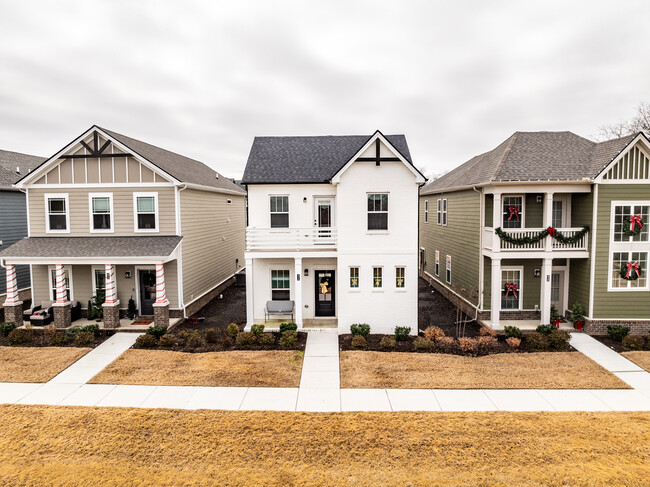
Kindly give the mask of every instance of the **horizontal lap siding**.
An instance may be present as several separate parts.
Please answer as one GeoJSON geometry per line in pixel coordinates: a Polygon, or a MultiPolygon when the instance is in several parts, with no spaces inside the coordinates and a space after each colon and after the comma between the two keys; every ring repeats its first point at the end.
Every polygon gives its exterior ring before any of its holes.
{"type": "Polygon", "coordinates": [[[213,288],[218,284],[231,276],[244,265],[246,215],[244,196],[226,195],[219,193],[187,189],[180,193],[181,203],[182,233],[183,237],[182,248],[183,295],[185,306],[213,288]],[[232,204],[227,204],[227,200],[231,200],[232,204]]]}
{"type": "Polygon", "coordinates": [[[32,265],[32,281],[33,285],[32,294],[32,300],[34,305],[40,305],[42,301],[51,301],[48,274],[48,265],[32,265]]]}
{"type": "MultiPolygon", "coordinates": [[[[576,303],[580,303],[586,313],[588,313],[590,281],[591,257],[586,259],[571,259],[570,263],[569,278],[569,301],[567,305],[569,309],[576,303]]],[[[571,226],[576,227],[580,227],[584,225],[589,225],[593,230],[593,193],[574,193],[571,198],[571,226]]],[[[589,243],[591,243],[592,234],[588,234],[589,243]]]]}
{"type": "Polygon", "coordinates": [[[537,196],[544,196],[540,194],[525,194],[525,228],[541,228],[543,225],[543,203],[544,199],[542,197],[542,202],[537,203],[537,196]]]}
{"type": "MultiPolygon", "coordinates": [[[[0,251],[4,250],[21,239],[27,236],[27,222],[26,201],[24,193],[16,191],[0,191],[0,242],[0,251]]],[[[18,289],[25,289],[30,287],[29,265],[18,265],[16,269],[18,284],[18,289]]],[[[6,293],[6,276],[5,269],[0,266],[0,294],[6,293]]]]}
{"type": "MultiPolygon", "coordinates": [[[[534,269],[541,269],[542,263],[540,259],[505,259],[501,261],[501,268],[512,267],[523,267],[522,281],[523,295],[522,309],[527,310],[531,310],[540,303],[541,278],[534,276],[534,269]]],[[[483,310],[491,310],[491,259],[484,257],[484,289],[483,310]]]]}

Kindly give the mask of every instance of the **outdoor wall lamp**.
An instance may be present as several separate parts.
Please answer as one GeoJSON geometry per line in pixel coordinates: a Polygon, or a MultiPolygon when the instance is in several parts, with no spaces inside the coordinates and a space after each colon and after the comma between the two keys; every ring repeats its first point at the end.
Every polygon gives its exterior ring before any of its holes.
{"type": "Polygon", "coordinates": [[[303,197],[303,202],[306,203],[307,201],[307,197],[303,197]]]}
{"type": "Polygon", "coordinates": [[[541,276],[541,272],[540,269],[534,269],[534,277],[539,277],[541,276]]]}
{"type": "Polygon", "coordinates": [[[308,277],[309,273],[308,269],[306,269],[308,268],[304,269],[304,276],[307,277],[308,277]]]}

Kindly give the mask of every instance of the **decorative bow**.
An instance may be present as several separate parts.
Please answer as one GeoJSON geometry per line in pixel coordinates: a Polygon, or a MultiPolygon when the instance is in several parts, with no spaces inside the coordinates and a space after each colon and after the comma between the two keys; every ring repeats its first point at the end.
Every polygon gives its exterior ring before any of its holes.
{"type": "Polygon", "coordinates": [[[515,298],[518,298],[517,291],[517,287],[518,287],[517,283],[506,283],[506,297],[508,297],[511,291],[512,291],[515,298]]]}
{"type": "Polygon", "coordinates": [[[635,225],[639,225],[641,229],[645,228],[643,226],[641,214],[637,214],[639,215],[630,215],[629,219],[630,223],[630,231],[634,232],[635,229],[635,225]]]}
{"type": "Polygon", "coordinates": [[[553,237],[557,236],[556,235],[556,229],[552,227],[548,227],[547,230],[549,235],[553,237]]]}
{"type": "Polygon", "coordinates": [[[519,210],[518,206],[514,205],[515,206],[509,206],[508,209],[510,213],[508,219],[509,222],[513,216],[516,217],[516,220],[519,220],[519,210]]]}
{"type": "Polygon", "coordinates": [[[639,270],[639,266],[638,261],[633,262],[635,263],[629,262],[627,262],[627,269],[626,278],[630,278],[631,271],[634,270],[636,273],[637,277],[640,277],[639,270]]]}

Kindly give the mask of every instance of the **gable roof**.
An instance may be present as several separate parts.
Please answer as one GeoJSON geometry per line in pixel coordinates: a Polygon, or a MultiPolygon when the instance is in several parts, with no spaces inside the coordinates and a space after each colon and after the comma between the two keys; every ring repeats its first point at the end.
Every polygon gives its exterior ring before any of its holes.
{"type": "Polygon", "coordinates": [[[26,175],[33,169],[39,166],[46,158],[4,150],[0,150],[0,188],[11,188],[12,185],[26,175]],[[15,172],[18,167],[19,172],[15,172]]]}
{"type": "MultiPolygon", "coordinates": [[[[347,135],[343,136],[301,136],[255,137],[251,149],[242,180],[243,184],[302,183],[320,183],[329,182],[334,176],[373,136],[369,135],[347,135]]],[[[405,135],[387,135],[385,139],[413,166],[405,135]]]]}
{"type": "Polygon", "coordinates": [[[495,182],[536,181],[578,181],[595,178],[638,134],[631,135],[598,143],[594,142],[568,131],[562,132],[516,132],[493,150],[474,157],[448,173],[424,186],[420,192],[424,194],[495,182]]]}

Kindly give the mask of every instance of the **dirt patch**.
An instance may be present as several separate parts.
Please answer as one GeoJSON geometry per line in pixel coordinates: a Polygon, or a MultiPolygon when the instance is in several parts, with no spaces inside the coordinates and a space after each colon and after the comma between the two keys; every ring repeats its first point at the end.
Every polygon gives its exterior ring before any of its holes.
{"type": "Polygon", "coordinates": [[[195,354],[167,351],[137,350],[128,350],[91,380],[90,383],[105,384],[159,385],[192,386],[251,387],[298,387],[300,382],[303,354],[295,351],[239,351],[195,354]]]}
{"type": "Polygon", "coordinates": [[[631,351],[629,352],[623,352],[622,355],[626,358],[645,370],[650,372],[650,351],[631,351]]]}
{"type": "Polygon", "coordinates": [[[0,382],[23,382],[36,383],[47,382],[78,360],[92,349],[89,348],[63,347],[43,347],[39,348],[27,347],[0,347],[0,382]]]}
{"type": "Polygon", "coordinates": [[[367,352],[354,351],[340,353],[341,388],[395,388],[418,389],[426,388],[461,389],[572,389],[630,388],[624,382],[585,356],[577,352],[532,353],[524,354],[502,354],[479,357],[467,357],[443,354],[418,354],[367,352]]]}
{"type": "Polygon", "coordinates": [[[212,328],[223,330],[231,323],[235,323],[241,326],[242,330],[246,322],[246,288],[232,285],[223,290],[221,300],[218,295],[205,306],[190,318],[206,318],[195,325],[189,325],[184,323],[175,328],[178,330],[200,330],[212,328]]]}
{"type": "MultiPolygon", "coordinates": [[[[444,330],[447,336],[456,336],[456,307],[439,292],[433,288],[424,278],[419,278],[418,283],[418,291],[419,295],[418,302],[418,326],[420,331],[424,331],[429,326],[437,326],[444,330]]],[[[480,327],[475,321],[473,321],[465,325],[463,336],[471,337],[478,336],[480,327]]]]}

